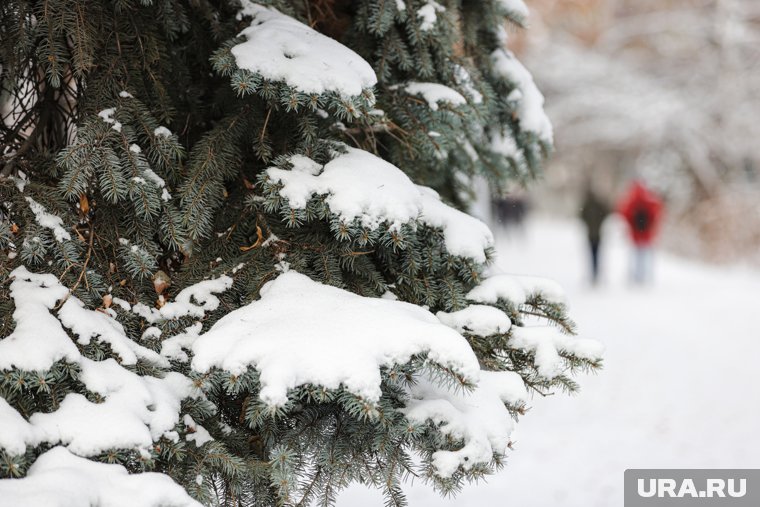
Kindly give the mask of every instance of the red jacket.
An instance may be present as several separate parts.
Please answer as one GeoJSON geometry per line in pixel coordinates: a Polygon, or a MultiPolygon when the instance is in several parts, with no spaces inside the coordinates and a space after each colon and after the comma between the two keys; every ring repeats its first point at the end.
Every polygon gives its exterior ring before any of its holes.
{"type": "Polygon", "coordinates": [[[651,191],[640,182],[636,181],[618,204],[618,211],[626,220],[634,245],[645,246],[651,244],[655,238],[661,218],[663,205],[659,197],[651,191]]]}

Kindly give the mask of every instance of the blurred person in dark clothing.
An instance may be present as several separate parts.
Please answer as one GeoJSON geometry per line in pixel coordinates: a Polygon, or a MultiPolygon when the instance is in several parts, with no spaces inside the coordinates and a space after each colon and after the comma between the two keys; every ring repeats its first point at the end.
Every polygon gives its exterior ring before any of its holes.
{"type": "Polygon", "coordinates": [[[632,274],[634,283],[645,283],[650,280],[652,267],[652,246],[657,234],[661,219],[663,206],[662,202],[658,196],[646,187],[642,181],[635,180],[618,205],[618,211],[626,221],[634,247],[633,269],[632,274]]]}
{"type": "Polygon", "coordinates": [[[525,197],[518,195],[507,195],[494,198],[493,203],[493,207],[498,223],[508,229],[522,229],[527,211],[527,203],[525,197]]]}
{"type": "Polygon", "coordinates": [[[601,228],[603,223],[610,211],[608,205],[601,199],[596,194],[588,184],[581,207],[581,219],[586,225],[589,248],[591,259],[591,279],[593,284],[598,283],[599,273],[600,258],[601,228]]]}

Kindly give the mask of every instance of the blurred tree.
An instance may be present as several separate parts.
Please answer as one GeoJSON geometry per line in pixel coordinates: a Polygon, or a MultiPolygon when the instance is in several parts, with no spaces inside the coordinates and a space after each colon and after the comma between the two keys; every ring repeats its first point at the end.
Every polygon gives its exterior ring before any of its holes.
{"type": "MultiPolygon", "coordinates": [[[[736,244],[743,255],[751,254],[759,246],[748,239],[757,236],[760,224],[748,203],[753,197],[738,197],[733,205],[726,194],[760,194],[748,168],[760,164],[760,151],[754,141],[760,134],[759,124],[751,119],[760,114],[760,11],[753,2],[700,0],[642,1],[617,1],[591,6],[598,11],[596,16],[587,15],[588,5],[571,2],[547,2],[540,4],[543,29],[524,56],[535,66],[538,80],[551,99],[549,112],[558,134],[561,155],[558,163],[614,173],[619,181],[637,175],[649,179],[669,200],[670,217],[684,225],[689,234],[701,237],[702,247],[689,241],[689,250],[710,255],[714,245],[720,247],[719,259],[730,260],[725,244],[736,244]],[[752,219],[720,231],[696,222],[706,219],[717,225],[719,218],[745,214],[752,219]],[[711,200],[710,213],[694,215],[694,204],[711,200]],[[587,36],[591,31],[599,34],[591,39],[587,36]]],[[[686,245],[681,235],[673,244],[686,245]]],[[[578,185],[587,176],[577,174],[578,185]]]]}

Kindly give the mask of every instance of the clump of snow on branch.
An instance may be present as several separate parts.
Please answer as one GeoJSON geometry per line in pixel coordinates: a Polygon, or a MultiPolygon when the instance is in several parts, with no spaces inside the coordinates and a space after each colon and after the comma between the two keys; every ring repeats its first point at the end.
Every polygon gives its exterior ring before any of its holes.
{"type": "Polygon", "coordinates": [[[191,326],[186,328],[185,331],[162,341],[161,355],[165,357],[183,362],[187,362],[189,358],[185,350],[189,350],[192,345],[199,335],[202,328],[202,322],[197,322],[191,326]]]}
{"type": "Polygon", "coordinates": [[[213,439],[208,431],[204,428],[196,423],[190,415],[186,414],[183,417],[183,422],[189,430],[186,440],[194,443],[198,448],[213,439]]]}
{"type": "Polygon", "coordinates": [[[208,312],[216,310],[221,302],[215,294],[222,292],[230,288],[233,282],[232,278],[223,275],[217,278],[202,281],[185,288],[177,294],[174,301],[167,303],[159,309],[151,308],[141,302],[132,307],[132,311],[145,319],[148,323],[156,323],[188,316],[202,318],[208,312]]]}
{"type": "Polygon", "coordinates": [[[539,375],[547,379],[552,379],[564,372],[566,363],[559,353],[564,352],[580,358],[596,361],[601,359],[604,351],[603,345],[595,340],[578,338],[564,334],[556,327],[548,326],[534,326],[524,327],[514,326],[509,343],[510,347],[527,351],[535,354],[535,365],[539,375]]]}
{"type": "Polygon", "coordinates": [[[51,274],[36,274],[28,272],[24,267],[20,267],[11,272],[14,279],[10,286],[10,292],[15,304],[13,319],[16,324],[14,331],[8,336],[0,340],[0,370],[9,370],[14,367],[29,371],[41,371],[49,369],[56,361],[63,360],[74,362],[79,356],[79,351],[64,330],[59,320],[49,312],[59,300],[67,296],[68,290],[59,283],[57,277],[51,274]]]}
{"type": "Polygon", "coordinates": [[[154,132],[154,136],[159,137],[168,138],[172,136],[172,135],[171,131],[167,128],[163,126],[158,126],[160,127],[155,128],[153,134],[154,132]]]}
{"type": "Polygon", "coordinates": [[[111,125],[111,128],[117,132],[121,132],[122,128],[122,124],[117,120],[113,116],[115,112],[115,108],[108,108],[99,112],[98,115],[101,119],[104,122],[111,125]]]}
{"type": "Polygon", "coordinates": [[[443,231],[446,248],[450,254],[471,258],[479,262],[486,262],[486,250],[493,245],[493,236],[489,228],[481,221],[442,202],[437,192],[427,187],[417,186],[421,196],[421,209],[420,220],[430,227],[439,228],[443,231]]]}
{"type": "Polygon", "coordinates": [[[79,361],[82,371],[80,379],[90,391],[98,394],[105,399],[100,403],[92,403],[79,393],[69,393],[54,412],[33,414],[29,420],[34,438],[30,445],[42,443],[63,444],[72,452],[80,456],[93,456],[112,449],[148,449],[163,436],[176,438],[173,428],[179,421],[181,401],[192,394],[192,381],[178,373],[168,373],[164,379],[147,376],[140,376],[121,367],[115,360],[93,361],[83,357],[79,361]]]}
{"type": "Polygon", "coordinates": [[[357,96],[376,84],[377,78],[371,66],[352,50],[296,20],[274,9],[261,6],[246,0],[242,0],[241,16],[251,16],[251,25],[240,33],[247,40],[230,49],[238,67],[252,72],[272,81],[282,81],[301,92],[321,94],[328,92],[334,92],[342,96],[357,96]]]}
{"type": "Polygon", "coordinates": [[[288,199],[289,207],[296,209],[304,209],[310,198],[316,195],[327,195],[326,202],[331,212],[337,215],[346,223],[359,218],[364,226],[374,230],[382,221],[397,227],[414,219],[419,213],[419,193],[409,178],[393,165],[366,152],[350,147],[347,153],[339,155],[328,163],[324,167],[299,154],[290,158],[294,168],[290,171],[274,167],[267,169],[267,174],[270,179],[283,185],[278,194],[288,199]]]}
{"type": "Polygon", "coordinates": [[[9,288],[16,307],[13,316],[16,326],[12,334],[0,340],[0,369],[10,369],[14,367],[28,371],[47,370],[56,362],[63,359],[75,363],[81,355],[64,328],[68,328],[77,338],[78,343],[86,345],[94,338],[104,343],[108,343],[124,364],[135,364],[141,358],[160,366],[165,366],[169,363],[155,352],[137,344],[126,336],[122,326],[110,316],[104,313],[86,309],[79,299],[69,294],[68,289],[62,285],[54,275],[32,273],[21,266],[12,272],[13,281],[9,288]],[[58,302],[67,298],[55,318],[50,312],[58,302]]]}
{"type": "MultiPolygon", "coordinates": [[[[0,497],[4,505],[59,507],[89,507],[95,505],[114,507],[154,507],[158,505],[169,507],[201,507],[200,503],[191,498],[184,489],[166,475],[158,473],[131,474],[121,465],[95,462],[76,456],[63,447],[55,447],[37,458],[24,478],[0,480],[0,497]]],[[[0,397],[0,408],[3,401],[0,397]]]]}
{"type": "Polygon", "coordinates": [[[402,87],[408,94],[420,96],[427,102],[429,108],[434,111],[438,111],[439,103],[443,103],[455,106],[466,104],[466,99],[457,91],[447,86],[438,83],[418,82],[410,82],[402,87]]]}
{"type": "Polygon", "coordinates": [[[519,155],[520,150],[514,138],[511,134],[506,134],[499,132],[493,132],[490,137],[490,150],[505,157],[514,157],[519,155]]]}
{"type": "Polygon", "coordinates": [[[483,100],[483,94],[476,90],[470,74],[462,65],[454,65],[454,78],[458,86],[469,96],[473,104],[480,104],[483,100]]]}
{"type": "Polygon", "coordinates": [[[491,55],[493,69],[497,76],[507,81],[516,87],[507,99],[517,102],[517,114],[520,121],[520,125],[523,130],[534,133],[541,140],[551,144],[553,140],[553,132],[551,123],[544,111],[544,97],[535,84],[533,78],[529,72],[509,50],[497,49],[491,55]]]}
{"type": "Polygon", "coordinates": [[[498,0],[498,4],[507,12],[518,17],[520,21],[526,20],[529,16],[529,10],[524,1],[522,0],[498,0]]]}
{"type": "Polygon", "coordinates": [[[161,196],[162,200],[167,201],[171,199],[171,195],[168,191],[166,187],[166,183],[164,179],[157,175],[153,170],[147,167],[142,170],[144,178],[154,183],[162,192],[161,196]]]}
{"type": "Polygon", "coordinates": [[[162,436],[175,437],[174,428],[180,421],[180,407],[183,399],[199,396],[189,378],[173,371],[160,378],[134,373],[121,366],[135,364],[139,360],[158,366],[169,366],[167,359],[131,340],[112,314],[89,310],[61,284],[54,275],[32,273],[22,266],[11,272],[10,293],[15,305],[13,316],[16,325],[12,334],[0,340],[0,370],[48,371],[58,360],[77,365],[80,370],[79,379],[90,392],[100,395],[102,402],[93,403],[80,393],[68,393],[54,412],[32,414],[28,422],[3,400],[0,404],[0,425],[3,429],[0,448],[14,454],[23,453],[27,446],[61,443],[78,455],[92,456],[111,449],[147,449],[162,436]],[[94,361],[83,356],[65,328],[69,330],[79,344],[85,345],[94,339],[107,343],[120,360],[121,364],[112,358],[101,361],[94,361]],[[64,300],[63,304],[55,315],[56,304],[64,300]]]}
{"type": "Polygon", "coordinates": [[[48,212],[43,206],[30,197],[25,197],[31,209],[35,216],[36,220],[39,225],[52,231],[55,238],[58,242],[71,239],[69,232],[64,229],[63,222],[61,218],[48,212]]]}
{"type": "Polygon", "coordinates": [[[429,360],[473,381],[477,380],[479,369],[477,359],[464,338],[455,331],[444,325],[432,314],[416,305],[379,298],[368,298],[337,288],[321,284],[293,271],[287,271],[261,289],[261,299],[228,314],[197,338],[192,346],[194,357],[191,364],[194,370],[203,373],[215,367],[240,375],[250,366],[259,370],[261,385],[260,397],[265,403],[276,406],[286,404],[288,390],[308,383],[330,389],[342,388],[371,402],[377,402],[381,396],[381,368],[404,364],[416,356],[426,356],[429,360]],[[293,311],[294,300],[298,302],[298,309],[293,311]]]}
{"type": "Polygon", "coordinates": [[[429,188],[416,185],[397,167],[367,152],[347,147],[347,153],[339,155],[323,166],[301,155],[296,155],[290,158],[292,169],[286,170],[276,167],[267,168],[266,175],[270,180],[282,184],[278,194],[288,199],[288,205],[295,209],[304,209],[313,196],[326,195],[325,201],[331,212],[345,222],[357,220],[366,228],[375,229],[381,224],[386,224],[392,229],[418,220],[430,227],[439,228],[443,231],[447,250],[453,255],[468,257],[480,262],[486,261],[486,251],[493,243],[492,233],[484,223],[443,203],[436,192],[429,188]]]}
{"type": "Polygon", "coordinates": [[[26,451],[27,442],[33,442],[36,440],[35,429],[2,397],[0,397],[0,422],[2,425],[2,431],[0,431],[0,448],[10,455],[13,456],[23,455],[26,451]]]}
{"type": "Polygon", "coordinates": [[[88,345],[93,338],[110,345],[111,349],[119,356],[122,364],[130,365],[134,364],[141,358],[160,366],[168,366],[168,362],[155,352],[136,343],[127,336],[121,324],[115,320],[112,316],[102,312],[86,309],[81,301],[73,296],[69,296],[58,312],[58,318],[62,324],[77,336],[77,342],[83,345],[88,345]]]}
{"type": "Polygon", "coordinates": [[[464,334],[464,332],[478,336],[483,337],[499,333],[507,333],[511,326],[511,321],[507,315],[502,311],[492,306],[480,305],[472,305],[460,310],[448,313],[439,311],[436,315],[442,323],[464,334]]]}
{"type": "Polygon", "coordinates": [[[417,10],[417,17],[420,21],[420,29],[423,31],[429,31],[435,26],[439,13],[444,13],[445,8],[434,0],[427,0],[426,4],[417,10]]]}
{"type": "Polygon", "coordinates": [[[452,391],[423,377],[410,390],[411,399],[402,411],[408,420],[418,424],[432,423],[444,434],[464,443],[463,447],[455,451],[438,449],[433,455],[433,464],[437,475],[443,478],[449,478],[461,467],[466,470],[477,464],[490,463],[495,455],[502,455],[506,452],[515,423],[504,403],[516,406],[526,402],[527,391],[521,377],[513,372],[499,372],[481,371],[477,387],[472,392],[452,391]]]}
{"type": "Polygon", "coordinates": [[[466,295],[469,300],[480,303],[496,304],[500,299],[508,301],[515,305],[524,304],[529,297],[535,295],[540,295],[548,301],[555,303],[565,303],[565,295],[561,286],[553,280],[540,277],[500,274],[494,274],[484,279],[466,295]]]}

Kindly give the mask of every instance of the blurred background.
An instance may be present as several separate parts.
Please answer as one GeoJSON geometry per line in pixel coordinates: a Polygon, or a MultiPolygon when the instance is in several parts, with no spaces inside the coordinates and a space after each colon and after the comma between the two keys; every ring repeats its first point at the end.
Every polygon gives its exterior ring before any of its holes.
{"type": "Polygon", "coordinates": [[[546,97],[546,108],[555,128],[556,153],[543,183],[534,187],[526,197],[532,209],[572,215],[581,202],[583,186],[591,179],[594,189],[613,206],[633,177],[641,178],[664,199],[667,211],[660,243],[665,248],[679,254],[718,263],[745,262],[760,266],[760,23],[760,0],[534,0],[527,2],[531,10],[530,29],[512,35],[510,44],[529,68],[546,97]]]}
{"type": "MultiPolygon", "coordinates": [[[[562,283],[580,335],[601,340],[606,346],[604,369],[597,375],[579,377],[580,394],[533,398],[530,411],[520,420],[506,468],[482,485],[466,487],[457,497],[443,500],[418,484],[407,488],[411,506],[622,507],[624,472],[627,468],[760,468],[760,386],[756,375],[760,349],[760,213],[760,0],[531,0],[530,30],[511,33],[509,42],[546,96],[546,110],[554,125],[556,151],[543,179],[526,189],[516,188],[491,200],[486,195],[475,212],[491,223],[497,238],[497,271],[550,277],[562,283]],[[642,220],[634,203],[643,199],[651,214],[642,220]],[[593,276],[591,246],[598,252],[598,277],[593,276]]],[[[380,495],[357,485],[342,495],[339,506],[384,505],[380,495]]]]}

